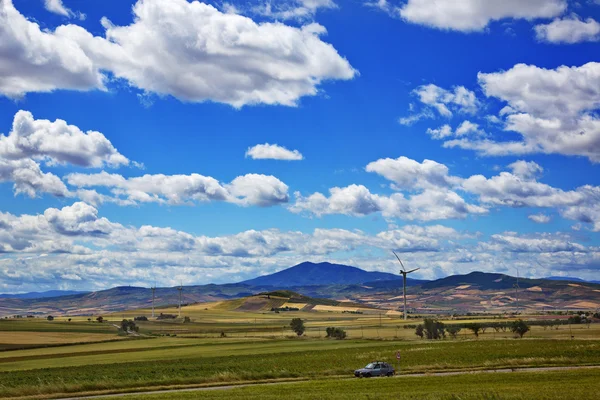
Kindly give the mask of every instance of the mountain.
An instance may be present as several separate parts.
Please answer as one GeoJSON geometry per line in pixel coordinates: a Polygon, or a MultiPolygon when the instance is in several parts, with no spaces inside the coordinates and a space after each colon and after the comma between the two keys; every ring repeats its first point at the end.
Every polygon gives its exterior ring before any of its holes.
{"type": "Polygon", "coordinates": [[[554,276],[550,276],[552,277],[547,277],[543,279],[558,281],[565,281],[578,282],[589,283],[600,284],[600,281],[594,280],[585,280],[580,278],[570,277],[554,276]]]}
{"type": "Polygon", "coordinates": [[[397,280],[398,276],[393,274],[380,272],[370,272],[354,267],[324,262],[320,263],[305,262],[275,273],[248,280],[241,282],[243,284],[253,286],[270,286],[278,288],[285,288],[299,286],[326,285],[344,285],[359,284],[367,282],[371,282],[393,280],[397,280]]]}
{"type": "Polygon", "coordinates": [[[90,293],[85,291],[72,291],[52,290],[49,291],[41,292],[33,292],[18,294],[0,294],[0,298],[25,299],[35,299],[56,297],[81,294],[90,293]]]}

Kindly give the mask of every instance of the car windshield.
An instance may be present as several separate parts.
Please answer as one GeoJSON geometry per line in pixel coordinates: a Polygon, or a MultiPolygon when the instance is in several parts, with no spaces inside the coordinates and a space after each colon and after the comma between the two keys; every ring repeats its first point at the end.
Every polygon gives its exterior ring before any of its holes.
{"type": "Polygon", "coordinates": [[[375,368],[375,364],[374,363],[370,363],[364,368],[367,369],[373,369],[375,368]]]}

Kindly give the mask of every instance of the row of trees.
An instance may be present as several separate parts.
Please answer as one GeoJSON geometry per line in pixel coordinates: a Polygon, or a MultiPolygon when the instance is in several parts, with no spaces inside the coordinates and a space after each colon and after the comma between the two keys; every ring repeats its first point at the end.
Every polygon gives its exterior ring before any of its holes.
{"type": "MultiPolygon", "coordinates": [[[[446,325],[438,320],[434,319],[425,319],[423,323],[415,327],[415,334],[421,338],[424,338],[434,340],[446,338],[446,333],[455,338],[462,329],[469,329],[477,338],[480,333],[485,333],[485,330],[490,326],[477,323],[471,323],[459,325],[458,324],[446,325]]],[[[497,332],[503,329],[505,332],[508,328],[513,333],[521,338],[530,330],[530,326],[523,320],[519,320],[501,324],[495,322],[493,327],[497,332]]]]}
{"type": "MultiPolygon", "coordinates": [[[[345,339],[347,335],[343,329],[334,327],[326,327],[326,337],[341,340],[345,339]]],[[[300,318],[293,318],[290,323],[290,327],[298,336],[302,336],[305,331],[304,321],[300,318]]]]}

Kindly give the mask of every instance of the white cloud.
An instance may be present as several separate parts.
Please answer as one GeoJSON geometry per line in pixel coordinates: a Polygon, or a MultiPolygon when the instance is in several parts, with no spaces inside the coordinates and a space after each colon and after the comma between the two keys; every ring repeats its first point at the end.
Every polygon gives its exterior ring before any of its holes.
{"type": "MultiPolygon", "coordinates": [[[[93,187],[110,189],[112,194],[112,200],[124,204],[133,204],[153,202],[172,205],[191,204],[195,202],[224,201],[242,205],[270,206],[282,203],[288,202],[288,186],[273,176],[250,174],[238,177],[229,184],[223,185],[216,179],[198,174],[178,175],[149,174],[138,177],[126,178],[118,174],[110,174],[103,172],[96,174],[88,174],[76,173],[68,175],[66,179],[69,184],[81,188],[88,188],[93,187]]],[[[107,201],[103,196],[98,200],[107,201]]],[[[96,193],[87,193],[86,195],[92,196],[96,193]]]]}
{"type": "Polygon", "coordinates": [[[436,129],[428,128],[426,132],[429,136],[430,135],[433,139],[440,140],[448,139],[452,137],[479,136],[484,136],[487,134],[482,130],[480,129],[479,125],[470,121],[464,120],[453,132],[450,125],[446,124],[436,129]]]}
{"type": "Polygon", "coordinates": [[[464,32],[483,31],[491,21],[506,19],[523,19],[532,20],[540,18],[551,18],[562,14],[567,6],[566,0],[504,0],[500,1],[478,0],[408,0],[404,5],[391,7],[385,1],[378,4],[386,5],[391,12],[409,22],[440,29],[454,30],[464,32]]]}
{"type": "Polygon", "coordinates": [[[476,112],[479,106],[475,93],[462,86],[455,87],[453,92],[444,89],[433,84],[429,84],[418,87],[413,93],[417,95],[421,103],[432,107],[438,111],[442,116],[449,117],[453,115],[449,107],[451,107],[461,112],[472,113],[476,112]]]}
{"type": "Polygon", "coordinates": [[[99,72],[99,67],[66,33],[71,29],[67,26],[62,26],[53,31],[42,31],[38,24],[29,21],[14,8],[11,0],[2,0],[0,4],[0,94],[13,98],[20,98],[29,92],[50,92],[57,89],[84,90],[99,89],[104,90],[104,83],[105,77],[99,72]]]}
{"type": "Polygon", "coordinates": [[[386,218],[397,218],[411,221],[415,220],[424,221],[465,218],[470,214],[487,214],[487,209],[468,203],[453,191],[440,189],[426,189],[420,193],[407,198],[401,193],[395,193],[390,196],[373,194],[365,187],[361,185],[352,185],[342,188],[336,187],[329,190],[331,196],[327,197],[319,192],[304,198],[300,193],[295,192],[296,202],[288,208],[293,212],[319,216],[334,214],[339,214],[353,216],[364,216],[379,212],[386,218]]]}
{"type": "Polygon", "coordinates": [[[183,101],[196,102],[211,101],[229,104],[238,108],[245,105],[264,104],[296,105],[300,97],[317,95],[319,84],[326,80],[338,79],[351,80],[357,73],[344,58],[339,55],[334,47],[319,38],[327,32],[324,27],[313,23],[297,28],[278,23],[256,23],[250,18],[230,13],[223,13],[212,6],[197,1],[175,0],[166,1],[154,0],[139,1],[133,6],[134,22],[127,26],[115,26],[104,17],[102,21],[107,37],[96,37],[81,27],[74,25],[59,26],[54,32],[42,32],[37,24],[27,21],[8,0],[3,2],[0,17],[0,54],[6,55],[1,68],[0,92],[11,97],[20,97],[29,92],[69,89],[87,90],[104,87],[103,81],[107,78],[98,71],[107,71],[147,93],[173,96],[183,101]],[[25,37],[18,32],[30,32],[25,37]]]}
{"type": "Polygon", "coordinates": [[[522,235],[512,232],[504,232],[506,233],[492,235],[489,243],[485,243],[481,246],[489,250],[514,252],[519,253],[525,252],[540,253],[571,252],[584,252],[588,251],[585,246],[570,241],[568,236],[559,234],[547,234],[549,233],[530,235],[522,235]]]}
{"type": "Polygon", "coordinates": [[[575,16],[555,20],[548,24],[542,24],[535,26],[536,35],[538,40],[553,43],[562,43],[571,44],[589,41],[596,41],[600,40],[600,24],[591,17],[584,21],[575,16]]]}
{"type": "Polygon", "coordinates": [[[262,144],[256,145],[248,149],[246,153],[246,157],[250,157],[253,159],[264,159],[287,160],[303,160],[303,155],[297,150],[288,150],[287,148],[274,144],[264,143],[266,144],[262,144]]]}
{"type": "Polygon", "coordinates": [[[278,23],[256,23],[249,18],[240,15],[223,13],[212,6],[195,1],[177,0],[168,1],[149,0],[137,3],[133,8],[135,18],[133,24],[126,26],[115,26],[105,19],[106,39],[94,38],[86,31],[71,29],[73,39],[104,68],[109,70],[117,77],[125,79],[132,85],[148,92],[173,96],[184,101],[196,102],[211,101],[229,104],[237,108],[254,104],[277,104],[294,106],[301,97],[317,95],[317,85],[328,79],[352,79],[356,73],[347,60],[341,57],[333,46],[322,41],[319,36],[325,33],[325,28],[313,23],[297,28],[278,23]]]}
{"type": "Polygon", "coordinates": [[[234,199],[233,202],[246,206],[251,205],[266,207],[289,202],[288,190],[288,186],[275,177],[258,174],[246,174],[246,175],[235,178],[230,184],[226,186],[234,199]]]}
{"type": "Polygon", "coordinates": [[[40,165],[31,159],[9,160],[0,157],[0,182],[12,182],[15,195],[22,194],[32,197],[36,197],[40,193],[47,193],[59,197],[66,197],[70,196],[70,192],[60,178],[51,173],[45,173],[40,170],[40,165]]]}
{"type": "Polygon", "coordinates": [[[562,66],[555,69],[544,69],[532,65],[518,64],[509,70],[495,73],[478,73],[479,82],[488,97],[494,97],[508,104],[500,113],[504,120],[504,129],[521,134],[522,140],[498,141],[487,139],[461,138],[445,142],[444,147],[457,147],[474,150],[483,155],[493,156],[514,154],[519,155],[537,153],[572,155],[588,157],[592,162],[600,162],[600,120],[595,115],[600,105],[600,63],[591,62],[579,67],[562,66]]]}
{"type": "Polygon", "coordinates": [[[74,12],[68,8],[64,5],[62,0],[44,0],[44,5],[47,11],[69,18],[73,18],[76,17],[81,20],[85,20],[86,15],[80,12],[74,12]]]}
{"type": "Polygon", "coordinates": [[[286,1],[278,0],[274,1],[266,0],[263,4],[253,7],[253,11],[261,15],[276,19],[286,20],[289,19],[297,19],[301,20],[311,18],[313,18],[316,13],[319,9],[334,9],[338,7],[336,3],[332,0],[290,0],[286,1]]]}
{"type": "Polygon", "coordinates": [[[545,214],[531,214],[533,215],[529,215],[528,218],[529,219],[534,222],[538,223],[543,224],[549,223],[551,220],[550,216],[549,216],[545,214]]]}
{"type": "Polygon", "coordinates": [[[447,166],[431,160],[425,160],[421,163],[403,156],[396,159],[382,159],[369,163],[366,167],[366,172],[373,172],[378,174],[393,182],[395,189],[399,190],[408,189],[412,190],[416,188],[422,189],[429,188],[450,187],[458,183],[460,179],[450,176],[447,166]]]}
{"type": "Polygon", "coordinates": [[[528,162],[523,160],[519,160],[508,165],[511,170],[512,169],[514,175],[523,179],[528,180],[533,180],[540,176],[544,169],[538,164],[534,162],[528,162]]]}
{"type": "Polygon", "coordinates": [[[25,159],[29,158],[46,161],[52,164],[69,164],[87,167],[101,167],[105,165],[114,167],[129,164],[129,160],[117,151],[111,143],[102,133],[95,131],[84,132],[74,125],[68,125],[65,121],[58,119],[53,122],[47,120],[35,119],[30,112],[20,110],[15,114],[11,131],[8,136],[0,135],[0,157],[13,160],[25,159]]]}

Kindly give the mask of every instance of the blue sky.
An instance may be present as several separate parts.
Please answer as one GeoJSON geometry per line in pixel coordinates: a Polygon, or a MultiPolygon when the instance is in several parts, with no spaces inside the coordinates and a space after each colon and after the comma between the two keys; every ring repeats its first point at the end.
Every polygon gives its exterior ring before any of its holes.
{"type": "Polygon", "coordinates": [[[370,270],[397,271],[390,250],[401,252],[408,265],[422,267],[420,278],[432,278],[478,270],[537,276],[560,275],[596,279],[600,265],[600,176],[597,171],[600,160],[600,65],[598,61],[600,6],[596,1],[539,0],[502,2],[409,0],[372,2],[320,0],[217,2],[161,0],[86,2],[72,0],[0,1],[0,166],[0,293],[52,289],[97,289],[122,284],[149,285],[160,276],[165,285],[236,281],[288,267],[304,260],[342,262],[370,270]]]}

